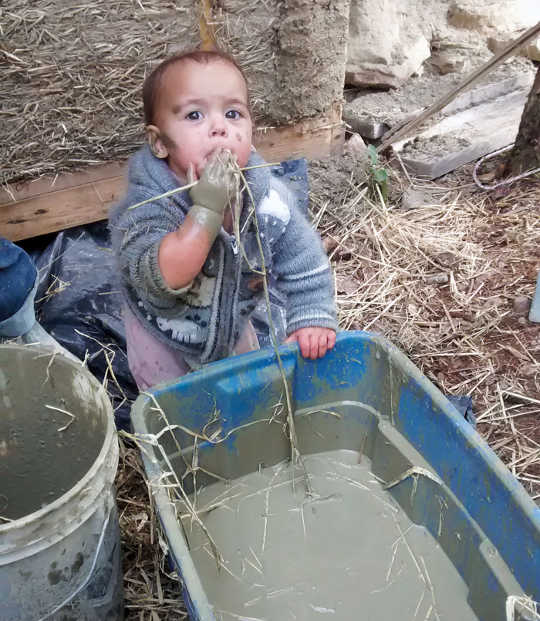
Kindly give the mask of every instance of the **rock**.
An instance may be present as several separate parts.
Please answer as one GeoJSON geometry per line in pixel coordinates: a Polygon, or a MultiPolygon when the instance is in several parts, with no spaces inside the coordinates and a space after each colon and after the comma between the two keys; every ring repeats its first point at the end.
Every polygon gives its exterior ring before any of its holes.
{"type": "Polygon", "coordinates": [[[351,0],[349,25],[348,55],[345,81],[349,85],[385,88],[396,88],[407,80],[411,75],[422,72],[422,63],[431,55],[429,41],[417,22],[418,8],[415,0],[403,0],[399,3],[389,0],[351,0]]]}
{"type": "Polygon", "coordinates": [[[454,0],[448,10],[448,24],[454,27],[475,31],[484,34],[490,34],[498,32],[518,31],[535,25],[540,20],[540,6],[536,0],[454,0]]]}
{"type": "MultiPolygon", "coordinates": [[[[493,53],[497,53],[513,41],[517,37],[509,35],[505,37],[501,35],[488,37],[487,42],[488,47],[493,53]]],[[[538,39],[520,48],[519,54],[533,61],[540,61],[540,37],[538,39]]]]}
{"type": "Polygon", "coordinates": [[[349,140],[345,144],[344,149],[344,153],[348,155],[355,160],[364,162],[368,160],[368,156],[367,147],[361,136],[358,134],[353,134],[349,140]]]}
{"type": "Polygon", "coordinates": [[[516,297],[513,301],[513,311],[516,315],[523,316],[528,314],[531,302],[529,298],[521,295],[516,297]]]}
{"type": "Polygon", "coordinates": [[[426,282],[432,284],[447,284],[449,281],[449,275],[446,273],[443,272],[439,273],[430,275],[425,278],[426,282]]]}
{"type": "Polygon", "coordinates": [[[429,192],[419,188],[410,187],[406,189],[401,198],[401,208],[404,210],[416,209],[431,203],[431,198],[429,192]]]}
{"type": "Polygon", "coordinates": [[[486,32],[493,26],[494,18],[493,7],[471,0],[457,0],[452,3],[448,10],[448,24],[456,28],[472,30],[479,32],[486,32]]]}
{"type": "Polygon", "coordinates": [[[436,67],[441,75],[445,75],[449,73],[465,73],[471,71],[471,53],[463,49],[456,48],[454,49],[442,49],[439,51],[432,54],[431,60],[431,64],[436,67]]]}
{"type": "Polygon", "coordinates": [[[353,131],[366,138],[373,139],[378,139],[389,129],[389,125],[373,119],[371,115],[366,112],[361,102],[352,101],[348,102],[343,106],[342,117],[345,122],[353,131]]]}
{"type": "MultiPolygon", "coordinates": [[[[531,27],[540,21],[540,3],[536,0],[492,0],[488,2],[477,0],[455,0],[450,6],[448,12],[448,24],[455,28],[473,31],[486,37],[486,42],[490,50],[495,53],[517,38],[524,30],[531,27]]],[[[540,38],[537,41],[529,44],[520,50],[521,54],[533,60],[540,60],[540,38]]]]}
{"type": "Polygon", "coordinates": [[[533,61],[540,61],[540,38],[536,39],[536,40],[521,48],[521,54],[533,61]]]}

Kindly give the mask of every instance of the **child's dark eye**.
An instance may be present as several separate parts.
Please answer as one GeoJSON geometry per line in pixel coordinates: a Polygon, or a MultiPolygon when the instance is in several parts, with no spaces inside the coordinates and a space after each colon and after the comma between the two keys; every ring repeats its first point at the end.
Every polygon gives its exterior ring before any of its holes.
{"type": "Polygon", "coordinates": [[[226,118],[231,119],[237,119],[241,118],[241,114],[238,110],[232,109],[227,111],[226,110],[225,116],[226,118]]]}
{"type": "Polygon", "coordinates": [[[202,117],[202,115],[200,111],[192,111],[186,115],[186,119],[191,120],[200,120],[202,117]]]}

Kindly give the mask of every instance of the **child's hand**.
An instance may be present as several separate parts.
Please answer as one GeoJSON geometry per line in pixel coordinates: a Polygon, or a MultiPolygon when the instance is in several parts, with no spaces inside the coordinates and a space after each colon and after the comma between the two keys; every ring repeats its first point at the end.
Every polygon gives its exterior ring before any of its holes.
{"type": "MultiPolygon", "coordinates": [[[[207,232],[210,243],[217,237],[222,226],[225,210],[234,196],[237,189],[238,176],[234,174],[234,157],[229,151],[215,152],[211,157],[198,182],[188,191],[194,203],[189,213],[190,219],[195,222],[207,232]]],[[[188,174],[188,180],[193,183],[194,177],[193,165],[189,167],[188,174]]]]}
{"type": "MultiPolygon", "coordinates": [[[[204,169],[197,184],[188,191],[190,195],[194,205],[198,205],[210,210],[222,216],[230,198],[234,193],[236,182],[233,165],[234,161],[234,156],[228,151],[220,151],[213,154],[204,169]]],[[[195,175],[192,165],[188,171],[188,181],[193,183],[195,175]]]]}
{"type": "Polygon", "coordinates": [[[336,334],[334,330],[328,328],[316,327],[307,327],[294,331],[285,341],[285,343],[297,341],[299,345],[301,353],[303,357],[313,359],[322,358],[328,351],[334,347],[336,340],[336,334]]]}

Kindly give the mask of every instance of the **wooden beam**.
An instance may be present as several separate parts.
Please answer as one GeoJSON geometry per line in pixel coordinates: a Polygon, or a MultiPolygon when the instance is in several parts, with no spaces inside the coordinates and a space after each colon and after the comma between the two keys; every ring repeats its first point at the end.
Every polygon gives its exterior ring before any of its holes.
{"type": "Polygon", "coordinates": [[[328,115],[312,119],[308,119],[294,125],[267,129],[259,127],[254,135],[254,143],[257,149],[268,162],[278,162],[288,159],[303,157],[310,159],[316,159],[340,154],[344,143],[344,125],[341,118],[342,110],[341,104],[335,104],[328,115]]]}
{"type": "MultiPolygon", "coordinates": [[[[125,163],[115,162],[94,167],[80,173],[66,173],[53,178],[45,178],[0,190],[0,235],[14,241],[25,239],[100,220],[106,219],[111,205],[121,198],[125,190],[125,163]]],[[[290,126],[257,130],[254,135],[254,143],[261,155],[269,162],[277,162],[298,157],[319,158],[340,153],[344,142],[344,130],[341,118],[341,104],[335,104],[327,115],[313,119],[309,119],[290,126]]]]}

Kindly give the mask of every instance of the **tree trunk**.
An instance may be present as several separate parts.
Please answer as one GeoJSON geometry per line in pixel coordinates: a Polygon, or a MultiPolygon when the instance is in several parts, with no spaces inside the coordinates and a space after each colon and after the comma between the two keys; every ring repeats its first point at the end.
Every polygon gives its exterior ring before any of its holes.
{"type": "Polygon", "coordinates": [[[513,175],[517,175],[540,167],[540,66],[537,72],[536,77],[523,112],[517,137],[512,151],[506,167],[506,173],[513,175]]]}

